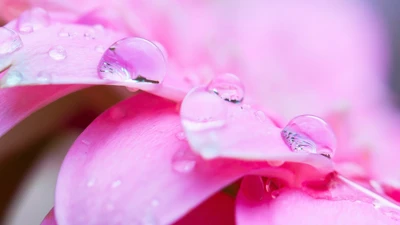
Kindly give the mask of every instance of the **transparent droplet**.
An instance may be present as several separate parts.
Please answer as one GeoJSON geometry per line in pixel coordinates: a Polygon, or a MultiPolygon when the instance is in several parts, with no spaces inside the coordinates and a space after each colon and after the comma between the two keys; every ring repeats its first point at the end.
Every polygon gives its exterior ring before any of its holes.
{"type": "Polygon", "coordinates": [[[1,81],[1,86],[4,87],[10,87],[19,85],[23,80],[23,74],[18,71],[8,71],[4,76],[1,81]]]}
{"type": "Polygon", "coordinates": [[[184,132],[177,132],[179,133],[175,133],[177,134],[175,135],[178,140],[184,140],[185,139],[185,135],[184,132]]]}
{"type": "Polygon", "coordinates": [[[113,182],[111,186],[112,188],[116,188],[120,186],[122,182],[120,181],[122,180],[117,180],[113,182]]]}
{"type": "Polygon", "coordinates": [[[107,49],[103,55],[99,63],[98,70],[99,75],[102,79],[119,82],[130,82],[152,84],[158,84],[162,82],[166,74],[166,62],[160,49],[150,41],[140,38],[129,37],[116,42],[107,49]]]}
{"type": "Polygon", "coordinates": [[[26,11],[20,15],[18,20],[17,23],[17,28],[19,32],[24,33],[30,33],[34,31],[36,31],[42,28],[46,27],[50,25],[50,17],[46,10],[45,10],[41,8],[33,8],[33,9],[26,11]]]}
{"type": "Polygon", "coordinates": [[[90,40],[94,40],[95,38],[95,34],[94,30],[90,29],[86,31],[86,33],[85,31],[83,35],[85,39],[90,40]]]}
{"type": "Polygon", "coordinates": [[[42,71],[38,73],[36,77],[36,79],[39,83],[46,84],[50,83],[51,81],[52,76],[51,75],[50,73],[43,71],[42,71]]]}
{"type": "Polygon", "coordinates": [[[70,34],[69,33],[65,31],[62,31],[58,33],[58,36],[61,37],[70,37],[70,34]]]}
{"type": "Polygon", "coordinates": [[[101,45],[97,45],[95,48],[96,51],[100,53],[104,53],[105,51],[105,47],[101,45]]]}
{"type": "Polygon", "coordinates": [[[168,59],[168,55],[166,50],[162,44],[156,41],[153,41],[154,44],[159,48],[163,55],[165,59],[168,59]]]}
{"type": "Polygon", "coordinates": [[[50,49],[48,53],[51,58],[57,61],[63,60],[67,57],[67,53],[65,49],[61,46],[55,46],[50,49]]]}
{"type": "Polygon", "coordinates": [[[213,92],[225,100],[234,103],[238,103],[242,101],[244,97],[244,87],[242,83],[239,78],[235,75],[233,74],[228,73],[217,76],[213,79],[208,86],[208,91],[213,92]]]}
{"type": "Polygon", "coordinates": [[[254,114],[257,119],[262,122],[266,120],[266,116],[264,112],[262,111],[257,111],[255,112],[254,113],[254,114]]]}
{"type": "Polygon", "coordinates": [[[289,146],[292,151],[299,152],[305,152],[319,154],[323,155],[329,158],[333,157],[336,147],[336,139],[334,134],[330,126],[325,121],[320,118],[316,116],[310,115],[301,115],[291,120],[282,131],[281,135],[285,143],[289,146]]]}
{"type": "Polygon", "coordinates": [[[196,160],[196,156],[189,150],[185,150],[187,149],[183,150],[180,150],[175,153],[172,158],[172,166],[173,170],[179,173],[189,173],[193,171],[195,167],[197,162],[196,160]]]}
{"type": "Polygon", "coordinates": [[[18,50],[23,47],[23,44],[21,39],[18,34],[14,31],[5,27],[0,27],[0,56],[3,55],[12,53],[18,50]]]}
{"type": "Polygon", "coordinates": [[[206,88],[200,87],[194,89],[188,93],[181,105],[180,112],[182,125],[186,131],[199,131],[212,129],[216,129],[220,128],[224,126],[226,122],[227,110],[226,106],[222,100],[213,94],[210,94],[206,88]],[[199,106],[207,106],[205,107],[197,107],[199,106]]]}

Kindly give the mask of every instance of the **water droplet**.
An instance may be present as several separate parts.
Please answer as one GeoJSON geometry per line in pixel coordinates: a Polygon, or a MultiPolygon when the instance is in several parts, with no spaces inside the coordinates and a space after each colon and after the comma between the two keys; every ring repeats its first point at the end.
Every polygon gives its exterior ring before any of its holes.
{"type": "Polygon", "coordinates": [[[113,182],[111,186],[112,188],[116,188],[120,186],[122,182],[120,181],[122,180],[117,180],[113,182]]]}
{"type": "Polygon", "coordinates": [[[207,89],[202,87],[194,89],[188,93],[181,105],[180,112],[181,117],[183,126],[185,130],[190,131],[199,131],[211,129],[216,129],[224,126],[226,122],[227,112],[226,106],[222,100],[214,95],[209,93],[207,89]],[[200,105],[205,107],[197,107],[200,105]]]}
{"type": "Polygon", "coordinates": [[[93,40],[96,39],[94,30],[92,29],[87,30],[85,33],[84,31],[83,37],[84,35],[85,39],[89,40],[93,40]]]}
{"type": "Polygon", "coordinates": [[[101,45],[97,45],[95,48],[96,51],[100,53],[104,53],[105,51],[105,47],[101,45]]]}
{"type": "Polygon", "coordinates": [[[17,29],[22,33],[30,33],[34,31],[36,31],[42,28],[46,27],[50,25],[50,18],[46,10],[45,10],[41,8],[33,8],[33,9],[26,11],[20,15],[18,20],[17,23],[17,29]]]}
{"type": "Polygon", "coordinates": [[[262,122],[266,120],[266,116],[263,111],[258,111],[254,112],[255,117],[260,121],[262,122]]]}
{"type": "Polygon", "coordinates": [[[156,41],[153,41],[154,44],[159,48],[163,55],[165,59],[168,59],[168,55],[166,50],[162,44],[156,41]]]}
{"type": "Polygon", "coordinates": [[[39,83],[46,84],[50,83],[51,81],[51,77],[52,77],[50,73],[43,71],[42,71],[38,73],[36,77],[36,79],[39,83]]]}
{"type": "Polygon", "coordinates": [[[95,178],[91,178],[87,183],[87,187],[93,187],[95,183],[96,179],[95,178]]]}
{"type": "Polygon", "coordinates": [[[175,133],[177,134],[175,135],[178,140],[185,140],[185,136],[184,132],[177,132],[179,133],[175,133]]]}
{"type": "Polygon", "coordinates": [[[242,101],[244,97],[244,87],[242,83],[239,78],[235,75],[227,73],[218,76],[213,79],[208,86],[208,91],[213,92],[225,100],[234,103],[238,103],[242,101]]]}
{"type": "Polygon", "coordinates": [[[183,150],[180,150],[175,153],[172,158],[172,166],[173,170],[179,173],[189,173],[193,171],[195,167],[197,162],[196,160],[196,156],[189,150],[185,150],[187,149],[183,150]]]}
{"type": "Polygon", "coordinates": [[[0,56],[3,55],[12,53],[18,50],[23,47],[23,44],[21,39],[18,34],[14,31],[5,27],[0,27],[0,56]]]}
{"type": "Polygon", "coordinates": [[[4,87],[10,87],[18,85],[23,81],[23,74],[18,71],[8,71],[4,76],[1,81],[1,86],[4,87]]]}
{"type": "Polygon", "coordinates": [[[156,199],[154,199],[151,201],[151,205],[154,207],[155,207],[159,206],[160,202],[156,199]]]}
{"type": "Polygon", "coordinates": [[[318,117],[311,115],[301,115],[291,120],[282,131],[281,135],[285,143],[289,146],[292,151],[297,152],[305,152],[319,154],[323,155],[329,158],[332,157],[336,148],[336,139],[334,134],[330,126],[325,121],[318,117]]]}
{"type": "Polygon", "coordinates": [[[55,46],[50,49],[48,53],[51,58],[57,61],[64,60],[67,56],[66,50],[61,46],[55,46]]]}
{"type": "Polygon", "coordinates": [[[68,32],[62,31],[60,32],[59,32],[58,36],[61,37],[70,37],[70,34],[68,32]]]}
{"type": "Polygon", "coordinates": [[[141,38],[136,38],[130,37],[117,41],[107,49],[99,63],[98,70],[99,75],[102,79],[119,82],[128,82],[152,84],[158,84],[162,82],[166,73],[166,62],[160,49],[156,45],[149,41],[141,38]]]}

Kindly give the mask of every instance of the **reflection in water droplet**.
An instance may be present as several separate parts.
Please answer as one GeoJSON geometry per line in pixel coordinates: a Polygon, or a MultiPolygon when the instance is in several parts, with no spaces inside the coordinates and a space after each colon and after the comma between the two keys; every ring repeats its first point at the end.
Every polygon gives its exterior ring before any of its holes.
{"type": "Polygon", "coordinates": [[[234,103],[238,103],[242,101],[244,97],[244,86],[240,80],[237,76],[232,74],[227,73],[218,76],[213,79],[208,86],[208,91],[213,92],[225,100],[234,103]]]}
{"type": "Polygon", "coordinates": [[[120,186],[122,182],[120,181],[122,180],[117,180],[113,182],[111,186],[112,188],[116,188],[120,186]]]}
{"type": "Polygon", "coordinates": [[[18,71],[8,71],[1,80],[1,87],[10,87],[18,85],[23,81],[23,74],[18,71]]]}
{"type": "Polygon", "coordinates": [[[17,23],[17,29],[22,33],[30,33],[34,31],[36,31],[42,28],[46,27],[50,25],[50,18],[46,10],[45,10],[41,8],[33,8],[33,9],[23,12],[19,17],[17,23]]]}
{"type": "Polygon", "coordinates": [[[336,148],[336,139],[334,134],[330,126],[325,121],[318,117],[311,115],[304,115],[293,118],[282,131],[281,135],[286,144],[290,147],[292,151],[297,152],[305,152],[319,154],[323,155],[329,158],[332,157],[336,148]]]}
{"type": "Polygon", "coordinates": [[[134,38],[130,37],[117,41],[107,49],[99,63],[98,70],[99,76],[103,79],[119,82],[130,82],[152,84],[158,84],[162,82],[166,73],[166,62],[160,49],[156,45],[149,41],[141,38],[134,38]]]}
{"type": "Polygon", "coordinates": [[[5,27],[0,27],[0,56],[3,55],[12,53],[18,50],[23,47],[23,44],[21,39],[18,34],[14,31],[5,27]]]}
{"type": "Polygon", "coordinates": [[[37,74],[36,79],[39,83],[46,84],[50,83],[51,81],[51,74],[47,72],[43,71],[42,71],[37,74]]]}
{"type": "Polygon", "coordinates": [[[61,46],[55,46],[50,49],[48,53],[51,58],[57,61],[64,60],[67,56],[66,50],[61,46]]]}
{"type": "Polygon", "coordinates": [[[173,170],[179,173],[189,173],[193,171],[195,167],[197,162],[196,160],[196,156],[189,150],[185,150],[187,149],[183,150],[180,150],[175,153],[172,158],[172,166],[173,170]]]}
{"type": "Polygon", "coordinates": [[[62,31],[60,32],[59,32],[58,36],[61,37],[70,37],[70,34],[68,32],[62,31]]]}
{"type": "Polygon", "coordinates": [[[175,133],[177,134],[175,135],[178,140],[184,140],[185,139],[185,135],[184,132],[177,132],[179,133],[175,133]]]}

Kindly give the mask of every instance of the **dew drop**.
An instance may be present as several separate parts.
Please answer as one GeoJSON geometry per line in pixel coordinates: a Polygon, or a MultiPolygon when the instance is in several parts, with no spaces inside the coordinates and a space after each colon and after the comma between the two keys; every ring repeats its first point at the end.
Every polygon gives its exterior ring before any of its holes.
{"type": "Polygon", "coordinates": [[[89,29],[91,30],[88,30],[83,34],[84,38],[88,40],[92,40],[96,39],[94,30],[93,29],[89,29]]]}
{"type": "Polygon", "coordinates": [[[234,103],[241,103],[244,97],[244,87],[242,83],[238,77],[236,75],[228,73],[226,73],[216,77],[212,80],[208,86],[208,90],[216,94],[225,100],[234,103]]]}
{"type": "Polygon", "coordinates": [[[60,32],[59,32],[58,36],[61,37],[70,37],[70,34],[68,32],[62,31],[60,32]]]}
{"type": "Polygon", "coordinates": [[[129,37],[116,42],[107,49],[99,62],[98,71],[99,76],[103,79],[116,82],[129,82],[151,84],[158,84],[162,82],[166,74],[166,62],[160,49],[156,45],[149,41],[141,38],[129,37]]]}
{"type": "Polygon", "coordinates": [[[177,132],[179,133],[175,133],[177,134],[175,135],[178,140],[185,140],[185,136],[184,132],[177,132]]]}
{"type": "Polygon", "coordinates": [[[282,131],[281,135],[285,143],[289,146],[292,151],[297,152],[303,152],[319,154],[323,155],[329,158],[333,157],[336,147],[336,139],[334,134],[330,126],[325,121],[320,118],[316,116],[310,115],[301,115],[291,120],[282,131]]]}
{"type": "Polygon", "coordinates": [[[54,46],[56,47],[52,47],[48,52],[49,56],[53,59],[57,61],[59,61],[64,60],[67,56],[66,50],[61,46],[54,46]]]}
{"type": "Polygon", "coordinates": [[[17,28],[19,32],[24,33],[30,33],[34,31],[36,31],[42,28],[46,27],[50,25],[50,17],[46,10],[45,10],[41,8],[33,8],[33,9],[26,11],[20,15],[18,20],[17,23],[17,28]]]}
{"type": "Polygon", "coordinates": [[[12,53],[18,50],[23,47],[23,44],[21,39],[18,34],[14,31],[5,27],[0,27],[0,56],[3,55],[12,53]]]}
{"type": "Polygon", "coordinates": [[[23,80],[23,74],[18,71],[8,71],[4,76],[1,81],[1,87],[10,87],[19,85],[23,80]]]}
{"type": "Polygon", "coordinates": [[[116,188],[120,186],[122,182],[120,181],[122,180],[117,180],[113,182],[111,186],[112,188],[116,188]]]}
{"type": "Polygon", "coordinates": [[[179,150],[173,155],[172,160],[172,167],[175,172],[182,173],[184,174],[189,173],[193,171],[195,167],[197,162],[196,160],[196,156],[189,150],[179,150]]]}
{"type": "Polygon", "coordinates": [[[43,71],[42,71],[38,73],[36,77],[36,79],[39,83],[46,84],[50,83],[51,81],[51,77],[52,77],[50,73],[43,71]]]}
{"type": "Polygon", "coordinates": [[[105,47],[101,45],[97,45],[95,48],[96,51],[100,53],[104,53],[105,51],[105,47]]]}

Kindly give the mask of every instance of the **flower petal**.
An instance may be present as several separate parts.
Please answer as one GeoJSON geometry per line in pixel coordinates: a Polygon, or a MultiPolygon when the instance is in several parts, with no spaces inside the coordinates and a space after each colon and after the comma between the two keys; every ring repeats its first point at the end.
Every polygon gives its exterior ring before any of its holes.
{"type": "Polygon", "coordinates": [[[155,220],[160,224],[169,224],[175,221],[208,197],[247,172],[256,165],[229,160],[217,160],[210,162],[194,157],[184,155],[190,152],[187,142],[176,137],[181,131],[179,117],[174,103],[146,94],[140,94],[113,107],[104,113],[89,126],[76,141],[66,157],[60,172],[56,190],[56,217],[59,225],[74,224],[106,224],[151,221],[155,220]],[[176,156],[182,157],[180,161],[174,161],[176,156]]]}
{"type": "MultiPolygon", "coordinates": [[[[288,188],[281,190],[279,196],[275,198],[253,199],[246,196],[245,193],[251,191],[252,187],[244,184],[250,180],[244,178],[237,198],[236,207],[236,216],[237,224],[255,225],[267,223],[273,225],[287,224],[310,225],[317,225],[321,224],[332,225],[350,224],[361,225],[383,225],[400,224],[400,222],[392,219],[388,216],[376,209],[372,203],[366,203],[361,201],[357,202],[353,199],[336,200],[316,199],[299,190],[291,189],[288,188]]],[[[341,191],[340,195],[347,195],[346,191],[341,191]]],[[[350,196],[355,196],[350,191],[350,196]]]]}
{"type": "Polygon", "coordinates": [[[54,208],[52,208],[43,220],[41,224],[42,225],[57,225],[57,223],[55,219],[54,210],[54,208]]]}

